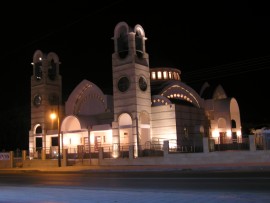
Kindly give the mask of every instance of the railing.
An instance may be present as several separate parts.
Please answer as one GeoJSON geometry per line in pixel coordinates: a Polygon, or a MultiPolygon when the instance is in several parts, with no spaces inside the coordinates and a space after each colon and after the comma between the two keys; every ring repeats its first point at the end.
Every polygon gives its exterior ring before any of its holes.
{"type": "Polygon", "coordinates": [[[265,135],[263,136],[256,136],[255,138],[256,150],[269,150],[270,148],[270,135],[265,135]]]}
{"type": "MultiPolygon", "coordinates": [[[[233,139],[219,139],[209,138],[209,151],[216,151],[239,150],[249,150],[250,148],[249,138],[233,139]]],[[[155,141],[153,142],[148,141],[143,145],[137,146],[136,144],[132,145],[133,147],[134,154],[138,154],[139,157],[164,156],[163,143],[155,141]],[[139,147],[139,149],[136,148],[139,147]]],[[[73,148],[68,148],[67,159],[98,159],[100,155],[99,147],[91,146],[91,150],[88,146],[80,145],[73,148]]],[[[102,153],[102,158],[129,158],[130,154],[130,145],[126,144],[119,145],[118,143],[114,145],[102,145],[103,150],[102,153]]],[[[203,152],[203,143],[184,142],[180,145],[176,144],[176,140],[167,140],[169,143],[169,153],[199,153],[203,152]]],[[[58,159],[58,146],[52,147],[44,149],[39,148],[35,148],[31,149],[27,152],[27,158],[32,159],[40,159],[45,155],[45,159],[58,159]]],[[[266,147],[262,145],[257,145],[257,149],[263,149],[266,147]]],[[[62,157],[62,148],[60,156],[62,157]]],[[[268,144],[270,145],[270,140],[268,144]]],[[[15,154],[16,157],[16,151],[15,154]]]]}
{"type": "Polygon", "coordinates": [[[163,144],[147,142],[146,141],[145,145],[141,145],[139,151],[139,155],[140,157],[159,156],[163,156],[164,153],[163,148],[163,144]]]}
{"type": "Polygon", "coordinates": [[[221,138],[211,138],[210,140],[209,138],[210,151],[219,151],[236,150],[249,150],[250,148],[249,138],[236,138],[238,139],[225,138],[219,139],[221,138]]]}
{"type": "Polygon", "coordinates": [[[170,153],[196,153],[203,152],[203,148],[202,146],[188,145],[178,145],[175,147],[170,147],[169,150],[170,153]]]}

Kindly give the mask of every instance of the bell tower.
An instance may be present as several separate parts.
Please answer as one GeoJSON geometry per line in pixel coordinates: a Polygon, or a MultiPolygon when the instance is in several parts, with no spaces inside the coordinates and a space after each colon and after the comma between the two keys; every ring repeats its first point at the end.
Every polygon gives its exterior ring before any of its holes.
{"type": "Polygon", "coordinates": [[[62,105],[62,79],[59,73],[59,64],[60,64],[58,56],[55,53],[51,52],[48,54],[44,54],[41,50],[36,50],[33,56],[33,60],[32,64],[33,68],[33,74],[31,77],[31,129],[29,133],[29,152],[32,153],[40,152],[46,145],[46,135],[51,131],[57,130],[57,124],[50,119],[50,114],[55,111],[60,116],[63,108],[62,105]]]}
{"type": "Polygon", "coordinates": [[[112,55],[113,90],[114,108],[114,121],[112,126],[113,130],[113,141],[114,145],[122,145],[126,144],[135,146],[133,155],[138,156],[138,148],[150,140],[151,91],[150,88],[150,75],[148,55],[145,49],[145,43],[146,37],[143,28],[138,24],[133,28],[129,27],[126,22],[120,22],[115,26],[113,41],[114,39],[114,52],[112,55]]]}

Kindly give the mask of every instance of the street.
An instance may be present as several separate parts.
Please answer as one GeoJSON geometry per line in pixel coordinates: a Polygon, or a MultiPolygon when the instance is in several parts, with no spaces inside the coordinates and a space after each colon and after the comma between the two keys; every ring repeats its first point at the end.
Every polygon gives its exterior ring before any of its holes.
{"type": "Polygon", "coordinates": [[[10,172],[0,173],[0,195],[0,202],[162,202],[175,202],[174,199],[180,199],[185,202],[195,201],[200,202],[252,202],[263,202],[270,201],[270,177],[269,172],[199,172],[195,173],[189,172],[105,172],[77,173],[71,172],[67,173],[53,172],[21,171],[23,172],[10,172]]]}

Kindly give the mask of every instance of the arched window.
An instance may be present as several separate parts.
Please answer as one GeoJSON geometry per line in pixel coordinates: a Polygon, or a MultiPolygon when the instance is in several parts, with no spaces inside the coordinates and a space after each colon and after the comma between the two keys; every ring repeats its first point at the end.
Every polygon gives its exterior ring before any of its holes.
{"type": "Polygon", "coordinates": [[[42,130],[41,126],[38,126],[36,129],[36,134],[42,134],[42,130]]]}
{"type": "Polygon", "coordinates": [[[123,32],[122,32],[117,40],[117,44],[118,52],[120,58],[125,58],[128,54],[128,38],[127,34],[126,34],[123,32]]]}
{"type": "Polygon", "coordinates": [[[236,128],[236,121],[235,120],[231,120],[231,128],[236,128]]]}
{"type": "Polygon", "coordinates": [[[35,76],[37,80],[41,80],[42,76],[42,63],[41,62],[37,62],[35,65],[35,76]]]}
{"type": "Polygon", "coordinates": [[[143,39],[141,34],[139,30],[136,31],[135,39],[136,49],[136,53],[139,58],[143,56],[143,39]]]}
{"type": "Polygon", "coordinates": [[[50,80],[55,80],[56,74],[56,64],[52,58],[51,62],[51,66],[50,64],[48,71],[48,76],[50,80]]]}
{"type": "Polygon", "coordinates": [[[224,118],[220,118],[219,120],[218,118],[218,128],[226,128],[226,120],[224,118]]]}

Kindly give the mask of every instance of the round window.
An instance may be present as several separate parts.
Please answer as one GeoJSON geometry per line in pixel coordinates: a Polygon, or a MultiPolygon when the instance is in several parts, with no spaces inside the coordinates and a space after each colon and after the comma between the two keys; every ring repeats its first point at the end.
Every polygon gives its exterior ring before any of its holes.
{"type": "Polygon", "coordinates": [[[144,77],[140,77],[139,80],[139,86],[142,91],[146,91],[147,89],[147,82],[145,78],[144,77]]]}
{"type": "Polygon", "coordinates": [[[128,91],[126,90],[129,88],[130,82],[129,84],[129,79],[127,77],[123,77],[119,79],[118,84],[118,89],[122,92],[128,91]]]}

